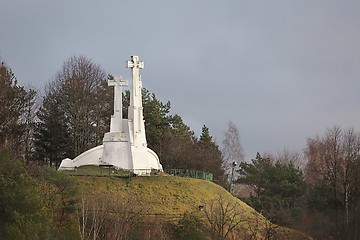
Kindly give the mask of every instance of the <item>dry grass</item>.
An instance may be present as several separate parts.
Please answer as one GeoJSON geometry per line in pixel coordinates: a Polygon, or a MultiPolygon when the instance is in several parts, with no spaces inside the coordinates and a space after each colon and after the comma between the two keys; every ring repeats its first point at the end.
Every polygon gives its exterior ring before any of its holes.
{"type": "MultiPolygon", "coordinates": [[[[98,177],[90,176],[76,176],[77,181],[84,197],[87,198],[101,197],[109,202],[118,203],[130,203],[132,209],[135,209],[145,215],[152,215],[169,219],[178,219],[183,213],[195,213],[201,216],[201,212],[199,206],[205,206],[220,196],[227,202],[235,205],[238,210],[240,218],[244,220],[242,224],[243,232],[251,232],[258,228],[258,239],[264,239],[264,229],[270,224],[262,215],[258,213],[252,208],[227,192],[224,188],[209,181],[189,178],[185,178],[170,176],[158,176],[125,178],[115,174],[112,176],[102,176],[98,177]]],[[[290,229],[280,227],[276,227],[277,239],[307,239],[307,236],[290,229]]],[[[89,166],[85,171],[92,172],[99,170],[89,166]]]]}

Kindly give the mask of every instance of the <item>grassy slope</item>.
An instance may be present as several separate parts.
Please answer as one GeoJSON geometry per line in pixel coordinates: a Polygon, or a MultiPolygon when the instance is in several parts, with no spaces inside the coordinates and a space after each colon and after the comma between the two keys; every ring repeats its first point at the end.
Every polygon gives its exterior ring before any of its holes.
{"type": "Polygon", "coordinates": [[[181,214],[185,212],[192,212],[198,210],[198,205],[203,205],[221,194],[229,201],[235,201],[249,214],[255,211],[252,208],[230,195],[221,187],[211,182],[197,179],[175,177],[171,176],[133,177],[135,178],[125,179],[113,177],[92,177],[78,177],[78,181],[84,191],[88,191],[90,194],[94,193],[104,195],[110,194],[110,198],[124,199],[129,195],[136,197],[141,203],[145,205],[148,212],[154,214],[158,213],[167,214],[181,214]]]}
{"type": "MultiPolygon", "coordinates": [[[[236,204],[239,212],[241,212],[241,218],[247,219],[242,228],[249,229],[248,224],[256,223],[261,228],[265,228],[267,221],[263,216],[259,214],[245,203],[234,197],[221,187],[209,181],[187,178],[168,176],[134,177],[129,179],[114,177],[104,177],[78,176],[76,179],[86,198],[94,198],[94,196],[102,196],[106,201],[117,202],[124,202],[128,199],[134,199],[134,204],[137,208],[142,209],[142,213],[172,216],[189,212],[198,212],[199,205],[207,205],[212,199],[216,199],[221,195],[225,202],[236,204]]],[[[306,236],[293,230],[280,227],[277,229],[278,235],[277,239],[306,239],[306,236]]],[[[259,231],[260,236],[264,234],[259,231]]]]}

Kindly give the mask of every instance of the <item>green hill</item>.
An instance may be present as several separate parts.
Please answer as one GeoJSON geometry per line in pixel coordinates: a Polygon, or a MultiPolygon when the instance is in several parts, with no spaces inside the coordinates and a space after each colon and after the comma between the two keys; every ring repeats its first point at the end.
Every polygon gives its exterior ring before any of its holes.
{"type": "MultiPolygon", "coordinates": [[[[225,235],[230,239],[311,239],[305,235],[294,230],[281,227],[272,224],[248,205],[233,196],[220,186],[208,181],[196,179],[167,176],[133,177],[129,178],[104,176],[76,176],[75,178],[81,192],[81,205],[78,211],[78,216],[84,224],[83,235],[88,229],[96,230],[94,224],[98,225],[98,232],[106,227],[109,234],[117,229],[113,225],[122,226],[121,233],[134,231],[134,225],[138,226],[136,231],[144,233],[144,229],[154,236],[154,234],[159,237],[146,239],[161,239],[157,234],[162,234],[162,239],[171,239],[166,231],[171,232],[175,228],[183,227],[184,231],[198,231],[191,228],[200,222],[207,238],[214,234],[225,235]],[[123,230],[125,222],[127,227],[123,230]]],[[[140,237],[133,239],[145,239],[140,237]]]]}

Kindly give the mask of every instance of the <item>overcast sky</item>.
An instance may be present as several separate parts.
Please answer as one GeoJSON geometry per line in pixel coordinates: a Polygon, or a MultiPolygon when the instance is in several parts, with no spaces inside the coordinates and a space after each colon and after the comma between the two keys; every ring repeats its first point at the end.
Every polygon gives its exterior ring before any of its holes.
{"type": "Polygon", "coordinates": [[[326,129],[335,125],[345,128],[352,127],[360,131],[360,0],[340,0],[262,0],[207,1],[191,0],[151,0],[121,1],[75,0],[0,0],[0,56],[12,69],[21,84],[42,90],[69,57],[83,55],[101,65],[108,74],[119,73],[128,79],[131,71],[125,67],[125,63],[133,55],[138,55],[145,63],[145,68],[142,72],[143,85],[163,101],[171,101],[173,114],[178,113],[198,136],[204,124],[208,126],[217,143],[221,146],[228,122],[232,120],[238,126],[246,160],[256,157],[256,152],[276,152],[286,148],[296,151],[302,151],[308,137],[323,135],[326,129]]]}

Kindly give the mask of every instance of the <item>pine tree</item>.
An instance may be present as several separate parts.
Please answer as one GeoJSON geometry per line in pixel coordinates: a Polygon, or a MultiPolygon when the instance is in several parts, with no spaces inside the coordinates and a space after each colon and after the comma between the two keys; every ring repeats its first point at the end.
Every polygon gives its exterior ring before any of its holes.
{"type": "Polygon", "coordinates": [[[59,97],[52,93],[48,93],[46,97],[43,100],[43,104],[37,113],[38,122],[36,124],[34,137],[35,153],[34,159],[41,162],[47,163],[58,166],[60,165],[62,159],[74,156],[74,152],[71,148],[71,138],[66,121],[64,117],[64,112],[58,107],[61,103],[58,102],[60,101],[59,97]]]}
{"type": "Polygon", "coordinates": [[[27,90],[23,87],[18,85],[15,75],[9,67],[3,62],[0,64],[0,148],[8,148],[18,155],[25,157],[29,154],[30,148],[30,142],[32,131],[32,126],[34,119],[32,116],[34,112],[36,93],[33,89],[27,90]]]}
{"type": "Polygon", "coordinates": [[[225,186],[225,175],[224,177],[225,172],[223,167],[222,164],[223,161],[221,152],[218,145],[214,142],[212,137],[210,134],[209,128],[207,126],[203,125],[201,134],[199,140],[197,143],[199,150],[200,154],[201,152],[200,159],[203,164],[202,168],[206,171],[213,173],[215,179],[218,180],[221,185],[225,186]]]}

